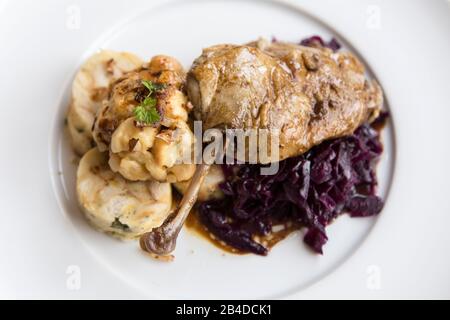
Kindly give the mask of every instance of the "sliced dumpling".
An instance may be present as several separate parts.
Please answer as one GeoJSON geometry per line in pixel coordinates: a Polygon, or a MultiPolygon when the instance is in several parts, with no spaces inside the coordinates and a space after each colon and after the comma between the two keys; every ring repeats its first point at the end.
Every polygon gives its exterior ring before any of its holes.
{"type": "Polygon", "coordinates": [[[119,174],[112,171],[108,166],[108,153],[102,153],[95,147],[87,152],[83,157],[80,162],[77,174],[77,191],[79,202],[88,220],[99,230],[110,233],[122,238],[135,238],[161,225],[170,215],[172,206],[172,192],[170,183],[161,183],[156,181],[134,182],[126,180],[119,174]]]}
{"type": "Polygon", "coordinates": [[[125,74],[142,66],[143,62],[140,58],[130,53],[104,50],[90,57],[81,67],[75,77],[72,87],[72,96],[67,118],[68,127],[73,146],[77,154],[82,155],[93,147],[94,143],[92,135],[92,128],[96,114],[102,105],[103,100],[107,97],[110,84],[125,74]]]}
{"type": "Polygon", "coordinates": [[[195,166],[192,162],[192,158],[195,140],[194,135],[185,121],[179,121],[172,123],[170,127],[159,126],[157,127],[137,127],[134,118],[129,118],[123,122],[114,132],[110,148],[110,159],[109,163],[111,168],[114,172],[118,172],[127,179],[134,181],[156,180],[162,182],[176,182],[185,181],[191,178],[195,171],[195,166]]]}

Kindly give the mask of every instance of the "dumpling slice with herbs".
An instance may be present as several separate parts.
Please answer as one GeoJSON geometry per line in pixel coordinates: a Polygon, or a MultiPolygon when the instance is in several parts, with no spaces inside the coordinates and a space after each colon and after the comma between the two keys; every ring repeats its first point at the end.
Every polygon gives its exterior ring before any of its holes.
{"type": "Polygon", "coordinates": [[[109,88],[110,84],[122,76],[126,73],[141,67],[143,62],[140,58],[131,53],[103,50],[90,57],[81,67],[75,77],[72,87],[72,95],[67,118],[67,124],[73,147],[77,154],[82,155],[92,148],[94,143],[92,135],[92,128],[97,111],[101,108],[103,100],[107,98],[109,88]]]}
{"type": "Polygon", "coordinates": [[[111,87],[108,100],[105,100],[97,115],[93,131],[94,139],[102,152],[108,150],[111,142],[112,135],[122,122],[129,118],[134,116],[138,125],[142,127],[163,125],[168,126],[175,120],[187,121],[189,108],[187,98],[180,89],[185,81],[185,72],[180,64],[176,59],[166,56],[154,56],[150,62],[138,70],[131,72],[117,80],[111,87]]]}
{"type": "Polygon", "coordinates": [[[191,178],[195,170],[195,166],[191,161],[195,139],[193,134],[187,123],[191,106],[182,90],[185,79],[185,72],[179,62],[174,58],[162,55],[153,57],[149,63],[140,69],[130,73],[117,80],[111,87],[109,98],[103,105],[97,116],[94,127],[94,138],[100,150],[110,152],[110,165],[113,170],[122,174],[125,178],[135,181],[144,181],[152,179],[162,182],[171,182],[184,181],[191,178]]]}
{"type": "Polygon", "coordinates": [[[121,174],[127,179],[134,181],[140,181],[153,180],[165,182],[172,182],[185,181],[191,178],[195,171],[195,166],[191,162],[192,154],[194,146],[194,136],[186,122],[182,121],[173,122],[170,127],[158,126],[157,127],[149,126],[141,127],[137,125],[134,117],[131,117],[120,124],[113,134],[110,149],[110,158],[109,163],[112,170],[121,174]],[[186,163],[182,163],[184,159],[186,163]]]}
{"type": "Polygon", "coordinates": [[[126,180],[119,174],[113,172],[108,166],[108,153],[103,153],[96,148],[87,152],[81,159],[77,173],[77,192],[79,203],[91,224],[98,229],[121,238],[130,239],[135,238],[161,225],[171,213],[172,205],[172,191],[170,183],[161,183],[156,181],[134,182],[126,180]]]}

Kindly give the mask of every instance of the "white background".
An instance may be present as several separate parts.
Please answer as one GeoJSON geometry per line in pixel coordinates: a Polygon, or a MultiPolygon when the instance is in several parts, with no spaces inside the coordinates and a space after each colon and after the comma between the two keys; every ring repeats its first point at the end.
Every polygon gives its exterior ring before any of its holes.
{"type": "MultiPolygon", "coordinates": [[[[450,104],[450,4],[445,1],[378,1],[312,1],[292,1],[326,22],[346,37],[366,59],[381,81],[391,106],[396,125],[397,155],[394,182],[387,205],[391,214],[380,218],[363,246],[337,270],[310,287],[295,294],[291,298],[450,298],[450,149],[450,104]],[[369,17],[374,7],[380,9],[380,27],[370,27],[369,17]]],[[[105,26],[122,19],[123,15],[143,4],[139,0],[128,0],[111,6],[102,1],[19,1],[0,1],[0,135],[1,139],[0,176],[1,217],[0,228],[0,298],[147,298],[145,294],[131,287],[98,262],[73,235],[71,222],[59,210],[52,187],[49,171],[49,142],[54,119],[53,113],[58,108],[68,75],[49,68],[49,61],[72,72],[98,37],[105,33],[105,26]],[[67,10],[73,4],[82,9],[81,26],[90,32],[79,33],[67,27],[67,10]],[[66,272],[69,265],[79,265],[82,275],[80,290],[68,290],[66,272]],[[54,41],[64,38],[60,45],[54,41]]]]}

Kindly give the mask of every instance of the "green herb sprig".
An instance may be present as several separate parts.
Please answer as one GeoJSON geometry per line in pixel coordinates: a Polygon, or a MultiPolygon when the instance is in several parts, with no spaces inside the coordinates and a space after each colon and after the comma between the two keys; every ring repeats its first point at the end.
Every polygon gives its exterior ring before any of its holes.
{"type": "Polygon", "coordinates": [[[153,94],[165,88],[164,84],[153,83],[152,81],[146,80],[142,80],[142,85],[147,88],[148,92],[147,96],[145,98],[140,105],[137,106],[133,111],[135,117],[138,122],[144,123],[148,125],[155,124],[161,120],[161,116],[158,111],[156,107],[157,105],[157,101],[155,97],[152,97],[153,94]]]}

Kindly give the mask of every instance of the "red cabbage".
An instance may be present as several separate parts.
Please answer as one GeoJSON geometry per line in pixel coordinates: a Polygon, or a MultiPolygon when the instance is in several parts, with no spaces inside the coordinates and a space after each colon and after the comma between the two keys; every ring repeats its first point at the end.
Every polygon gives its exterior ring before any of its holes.
{"type": "Polygon", "coordinates": [[[383,149],[377,131],[368,125],[362,125],[353,135],[321,143],[303,155],[279,162],[278,174],[267,176],[260,175],[260,165],[241,164],[229,165],[222,165],[226,180],[220,187],[225,195],[224,199],[202,202],[199,207],[199,219],[214,236],[240,251],[264,255],[268,254],[268,249],[254,240],[254,236],[268,236],[274,225],[291,223],[308,229],[303,241],[317,253],[322,253],[322,248],[328,239],[324,228],[341,214],[347,213],[352,217],[364,217],[376,215],[382,210],[383,201],[375,194],[377,183],[375,172],[375,165],[383,149]]]}
{"type": "MultiPolygon", "coordinates": [[[[320,36],[316,35],[309,37],[302,40],[301,40],[299,44],[304,46],[315,47],[325,47],[330,49],[335,52],[339,50],[341,47],[340,43],[334,38],[331,38],[331,40],[327,42],[323,40],[320,36]]],[[[272,37],[272,43],[278,42],[279,41],[276,37],[272,37]]]]}
{"type": "Polygon", "coordinates": [[[328,42],[324,41],[320,36],[315,35],[308,38],[304,39],[299,43],[304,46],[319,47],[326,47],[334,51],[338,51],[341,47],[340,43],[334,38],[333,38],[328,42]]]}

